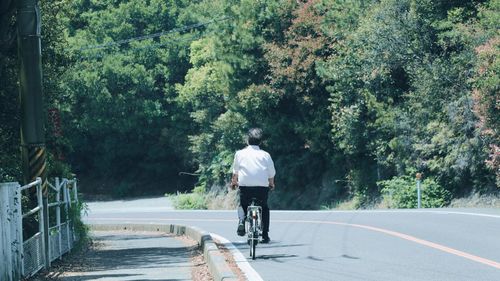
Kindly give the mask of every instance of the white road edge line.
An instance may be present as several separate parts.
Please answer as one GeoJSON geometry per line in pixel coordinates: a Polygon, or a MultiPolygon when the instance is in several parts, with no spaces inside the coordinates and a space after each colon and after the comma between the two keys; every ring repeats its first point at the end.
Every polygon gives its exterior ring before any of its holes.
{"type": "MultiPolygon", "coordinates": [[[[452,214],[495,218],[500,218],[500,215],[480,213],[476,213],[461,211],[445,210],[447,209],[439,210],[434,210],[424,209],[420,210],[414,209],[407,209],[385,210],[382,209],[378,210],[309,210],[305,211],[301,210],[271,210],[271,213],[341,213],[389,213],[430,213],[446,215],[452,214]]],[[[94,210],[90,209],[87,213],[92,214],[124,213],[130,213],[131,211],[138,212],[149,212],[154,213],[159,211],[166,212],[191,213],[199,212],[201,210],[177,210],[169,208],[149,208],[141,210],[140,208],[134,209],[112,208],[109,209],[103,208],[94,210]]],[[[233,213],[235,210],[203,210],[203,212],[210,213],[233,213]]]]}
{"type": "Polygon", "coordinates": [[[223,243],[226,248],[230,251],[233,256],[237,266],[239,267],[247,278],[248,280],[257,281],[263,281],[263,280],[259,274],[254,270],[243,255],[230,241],[223,237],[214,233],[210,233],[211,236],[222,243],[223,243]]]}
{"type": "Polygon", "coordinates": [[[447,215],[451,214],[460,215],[479,216],[481,217],[500,218],[500,215],[489,214],[481,213],[475,213],[458,211],[434,210],[416,210],[408,209],[410,210],[400,209],[395,210],[316,210],[308,211],[276,210],[272,210],[271,213],[298,213],[296,212],[303,213],[370,213],[374,214],[379,213],[419,213],[424,214],[428,213],[437,214],[447,215]]]}
{"type": "Polygon", "coordinates": [[[487,214],[479,213],[470,213],[466,212],[450,211],[442,211],[437,213],[455,214],[463,215],[476,216],[485,217],[496,218],[500,218],[500,216],[498,215],[487,214]]]}

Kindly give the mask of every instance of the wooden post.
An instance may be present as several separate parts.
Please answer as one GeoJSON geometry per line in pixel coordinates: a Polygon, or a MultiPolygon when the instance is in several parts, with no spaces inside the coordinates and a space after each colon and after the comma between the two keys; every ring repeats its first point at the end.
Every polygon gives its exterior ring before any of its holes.
{"type": "Polygon", "coordinates": [[[13,271],[12,261],[11,240],[11,227],[2,227],[4,226],[8,226],[10,218],[9,213],[9,186],[6,184],[0,184],[0,222],[2,225],[0,229],[0,260],[3,260],[0,263],[0,280],[5,280],[12,281],[13,279],[12,275],[13,271]]]}
{"type": "Polygon", "coordinates": [[[0,231],[2,236],[0,244],[2,247],[2,260],[4,268],[0,270],[0,276],[6,280],[20,280],[23,273],[23,262],[22,258],[23,248],[22,227],[21,198],[20,185],[17,183],[5,183],[0,185],[0,214],[2,227],[0,231]]]}
{"type": "Polygon", "coordinates": [[[21,280],[23,273],[23,263],[22,256],[23,252],[22,221],[20,184],[12,182],[14,183],[4,183],[0,184],[0,222],[2,227],[0,227],[0,256],[1,260],[0,265],[0,280],[7,280],[11,281],[21,280]]]}
{"type": "Polygon", "coordinates": [[[23,228],[22,217],[21,198],[22,196],[21,191],[21,187],[18,183],[14,183],[10,189],[9,187],[10,195],[12,216],[11,218],[12,222],[11,226],[11,230],[13,237],[12,249],[13,257],[13,265],[14,269],[13,278],[15,280],[20,280],[24,274],[24,262],[23,258],[24,254],[23,242],[23,228]]]}

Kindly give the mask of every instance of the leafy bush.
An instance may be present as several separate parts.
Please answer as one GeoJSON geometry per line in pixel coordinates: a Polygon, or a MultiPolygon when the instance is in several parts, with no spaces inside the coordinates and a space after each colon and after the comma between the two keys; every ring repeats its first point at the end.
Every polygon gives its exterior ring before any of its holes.
{"type": "MultiPolygon", "coordinates": [[[[400,177],[395,177],[390,180],[381,181],[377,183],[382,189],[383,199],[389,208],[413,208],[417,207],[418,197],[417,199],[416,180],[409,176],[402,176],[400,177]]],[[[438,184],[433,178],[428,178],[423,181],[421,185],[421,204],[423,208],[429,208],[442,207],[448,205],[451,199],[451,193],[438,184]]]]}
{"type": "Polygon", "coordinates": [[[88,242],[90,238],[89,233],[89,226],[85,224],[82,220],[82,216],[87,214],[89,209],[87,204],[80,200],[75,204],[73,204],[69,211],[69,216],[73,223],[75,234],[78,238],[78,241],[74,248],[77,250],[84,246],[88,242]]]}
{"type": "Polygon", "coordinates": [[[204,187],[199,186],[194,189],[192,193],[178,193],[175,195],[166,195],[171,198],[173,205],[176,209],[207,209],[207,203],[205,191],[204,187]]]}

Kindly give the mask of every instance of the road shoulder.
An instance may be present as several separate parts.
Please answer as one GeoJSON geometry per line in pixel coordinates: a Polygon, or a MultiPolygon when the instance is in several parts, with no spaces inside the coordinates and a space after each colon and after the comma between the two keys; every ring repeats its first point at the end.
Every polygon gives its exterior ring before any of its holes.
{"type": "Polygon", "coordinates": [[[29,280],[31,281],[60,280],[70,281],[99,279],[112,281],[125,280],[193,280],[198,281],[213,280],[204,261],[197,242],[186,236],[179,236],[168,233],[144,231],[136,232],[124,230],[115,230],[111,231],[91,231],[92,240],[79,251],[64,256],[62,260],[55,261],[49,271],[42,272],[29,280]]]}

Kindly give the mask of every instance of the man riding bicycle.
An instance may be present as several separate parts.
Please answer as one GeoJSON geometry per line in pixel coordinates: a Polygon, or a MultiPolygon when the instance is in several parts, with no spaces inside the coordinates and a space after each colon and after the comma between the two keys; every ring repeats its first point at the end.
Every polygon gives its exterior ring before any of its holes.
{"type": "Polygon", "coordinates": [[[249,130],[247,137],[247,147],[236,152],[234,159],[232,170],[233,173],[231,183],[231,188],[234,189],[239,185],[240,195],[240,206],[238,210],[239,221],[237,232],[239,236],[245,236],[245,220],[247,213],[247,209],[251,202],[252,198],[256,198],[262,208],[263,214],[262,213],[263,224],[262,243],[269,243],[270,239],[268,234],[270,221],[270,213],[267,202],[269,189],[274,189],[274,183],[275,169],[273,161],[269,153],[259,148],[262,140],[262,130],[258,128],[253,128],[249,130]]]}

